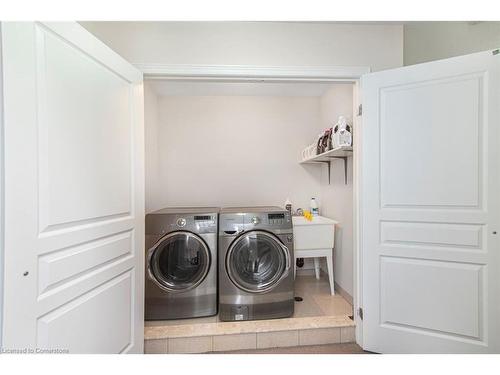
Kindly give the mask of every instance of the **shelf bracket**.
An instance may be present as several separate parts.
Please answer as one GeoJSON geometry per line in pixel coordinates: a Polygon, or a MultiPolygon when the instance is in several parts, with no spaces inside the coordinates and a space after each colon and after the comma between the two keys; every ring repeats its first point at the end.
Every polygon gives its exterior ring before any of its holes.
{"type": "Polygon", "coordinates": [[[325,164],[327,165],[328,175],[328,183],[330,186],[331,182],[331,161],[329,160],[327,161],[318,161],[315,163],[320,163],[325,164]]]}
{"type": "MultiPolygon", "coordinates": [[[[330,159],[342,159],[344,163],[344,182],[347,186],[348,180],[348,172],[347,168],[348,162],[348,157],[346,156],[329,156],[330,159]]],[[[330,185],[330,166],[331,162],[329,161],[327,161],[328,165],[328,179],[330,185]]]]}

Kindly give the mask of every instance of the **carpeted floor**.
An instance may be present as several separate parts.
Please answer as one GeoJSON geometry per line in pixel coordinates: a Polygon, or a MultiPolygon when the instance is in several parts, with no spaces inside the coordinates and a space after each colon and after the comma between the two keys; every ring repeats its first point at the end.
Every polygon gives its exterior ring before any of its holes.
{"type": "Polygon", "coordinates": [[[214,352],[211,354],[370,354],[363,351],[361,347],[354,343],[350,343],[348,344],[333,344],[325,345],[303,346],[283,348],[275,348],[251,350],[242,350],[226,352],[214,352]]]}

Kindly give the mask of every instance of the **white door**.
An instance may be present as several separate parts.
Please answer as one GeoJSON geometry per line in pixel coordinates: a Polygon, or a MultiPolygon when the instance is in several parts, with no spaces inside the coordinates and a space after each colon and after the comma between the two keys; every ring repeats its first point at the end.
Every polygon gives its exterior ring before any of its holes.
{"type": "Polygon", "coordinates": [[[143,352],[143,249],[144,245],[143,110],[142,74],[76,23],[2,23],[4,97],[5,195],[5,276],[3,338],[3,348],[55,349],[68,350],[72,353],[108,353],[143,352]]]}
{"type": "Polygon", "coordinates": [[[499,223],[500,169],[500,54],[490,51],[465,56],[370,74],[362,77],[363,127],[361,192],[363,345],[365,350],[386,353],[500,353],[500,227],[499,223]]]}

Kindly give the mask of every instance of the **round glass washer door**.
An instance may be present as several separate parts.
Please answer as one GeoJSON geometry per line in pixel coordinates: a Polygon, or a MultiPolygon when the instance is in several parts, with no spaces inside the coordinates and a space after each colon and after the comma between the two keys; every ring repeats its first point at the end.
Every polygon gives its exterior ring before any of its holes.
{"type": "Polygon", "coordinates": [[[148,252],[148,270],[149,278],[157,285],[164,290],[171,292],[185,292],[194,288],[200,284],[206,277],[210,268],[211,258],[209,249],[205,242],[198,236],[190,232],[184,231],[176,231],[168,234],[160,239],[148,252]]]}
{"type": "Polygon", "coordinates": [[[269,233],[262,231],[251,231],[240,236],[233,242],[228,250],[226,257],[226,270],[231,281],[239,288],[250,293],[261,293],[266,292],[274,288],[282,278],[286,276],[290,268],[290,253],[287,247],[275,236],[269,233]]]}

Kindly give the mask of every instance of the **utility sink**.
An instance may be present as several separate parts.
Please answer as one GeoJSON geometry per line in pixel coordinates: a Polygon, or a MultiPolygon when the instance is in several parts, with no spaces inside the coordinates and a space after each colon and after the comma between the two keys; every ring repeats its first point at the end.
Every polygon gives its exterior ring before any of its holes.
{"type": "MultiPolygon", "coordinates": [[[[316,279],[320,279],[320,266],[319,259],[323,257],[326,258],[329,282],[330,286],[331,294],[335,295],[334,286],[333,251],[335,235],[335,226],[338,222],[328,218],[320,216],[314,216],[310,222],[302,216],[292,217],[294,237],[294,255],[295,259],[300,258],[314,258],[314,266],[316,279]]],[[[294,275],[296,272],[296,262],[294,262],[294,275]]]]}
{"type": "Polygon", "coordinates": [[[294,250],[311,249],[333,249],[334,245],[334,232],[335,226],[338,222],[329,218],[318,216],[314,216],[310,222],[302,216],[293,216],[292,218],[294,237],[294,250]]]}

